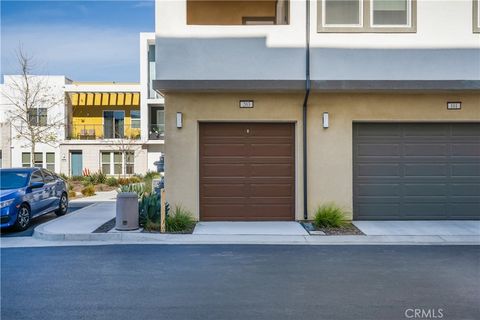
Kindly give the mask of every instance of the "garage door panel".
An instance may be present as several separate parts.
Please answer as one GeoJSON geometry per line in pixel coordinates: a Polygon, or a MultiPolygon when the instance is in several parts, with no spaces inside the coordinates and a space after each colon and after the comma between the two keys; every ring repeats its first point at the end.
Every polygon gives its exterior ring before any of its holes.
{"type": "Polygon", "coordinates": [[[453,177],[480,177],[480,163],[455,164],[455,163],[451,165],[451,173],[453,177]]]}
{"type": "Polygon", "coordinates": [[[294,192],[295,156],[294,147],[294,125],[285,123],[281,124],[249,123],[234,124],[200,123],[200,220],[294,220],[294,192]],[[228,131],[226,135],[223,134],[224,130],[228,131]],[[232,125],[233,129],[228,126],[232,125]]]}
{"type": "Polygon", "coordinates": [[[445,177],[448,172],[448,168],[447,164],[404,164],[404,177],[433,177],[435,176],[440,177],[445,177]]]}
{"type": "Polygon", "coordinates": [[[400,166],[397,164],[382,164],[378,163],[376,164],[359,164],[357,167],[357,174],[359,177],[366,176],[376,176],[381,177],[398,176],[400,173],[400,166]]]}
{"type": "Polygon", "coordinates": [[[420,183],[416,184],[403,184],[403,193],[406,197],[411,196],[419,197],[420,195],[424,200],[430,196],[436,196],[445,197],[448,193],[448,188],[447,184],[443,183],[437,184],[431,184],[420,183]]]}
{"type": "Polygon", "coordinates": [[[469,184],[471,183],[465,184],[466,183],[462,184],[452,184],[450,188],[451,188],[451,192],[452,196],[471,196],[480,197],[480,186],[477,184],[469,184]]]}
{"type": "Polygon", "coordinates": [[[404,144],[404,156],[413,156],[417,157],[424,156],[447,156],[448,152],[448,147],[443,144],[430,144],[421,143],[417,144],[404,144]]]}
{"type": "Polygon", "coordinates": [[[294,191],[291,183],[279,184],[275,184],[267,183],[263,184],[253,183],[250,185],[252,197],[290,197],[289,202],[294,195],[294,191]]]}
{"type": "Polygon", "coordinates": [[[248,174],[249,167],[245,164],[206,164],[202,166],[202,171],[205,176],[212,177],[243,177],[248,174]]]}
{"type": "Polygon", "coordinates": [[[453,144],[452,147],[452,156],[456,156],[457,157],[461,156],[468,157],[480,157],[480,144],[478,141],[475,145],[474,143],[468,144],[453,144]]]}
{"type": "Polygon", "coordinates": [[[259,156],[278,157],[276,156],[291,157],[292,155],[292,146],[289,144],[262,144],[252,143],[250,151],[249,156],[259,156]]]}
{"type": "Polygon", "coordinates": [[[359,123],[354,125],[354,160],[354,219],[376,220],[387,219],[391,220],[404,219],[480,219],[480,123],[443,123],[439,124],[431,123],[403,124],[399,123],[378,125],[378,124],[359,123]],[[388,136],[384,134],[390,126],[395,133],[388,136]],[[385,147],[397,145],[399,149],[385,147]]]}
{"type": "Polygon", "coordinates": [[[205,157],[212,156],[226,156],[230,157],[235,156],[241,156],[245,155],[247,146],[244,144],[234,144],[232,143],[228,144],[221,143],[217,144],[203,144],[203,154],[205,157]]]}
{"type": "Polygon", "coordinates": [[[364,196],[389,196],[393,195],[398,196],[400,195],[400,188],[398,184],[364,184],[358,183],[356,186],[356,192],[359,197],[364,196]]]}
{"type": "Polygon", "coordinates": [[[234,197],[239,194],[244,194],[246,186],[245,184],[233,184],[229,183],[225,184],[215,184],[203,183],[201,191],[203,196],[208,197],[212,197],[217,196],[220,194],[225,197],[234,197]]]}
{"type": "Polygon", "coordinates": [[[394,157],[400,155],[400,145],[396,144],[375,143],[377,144],[357,144],[357,157],[361,157],[361,156],[365,155],[369,157],[374,156],[383,156],[394,157]]]}

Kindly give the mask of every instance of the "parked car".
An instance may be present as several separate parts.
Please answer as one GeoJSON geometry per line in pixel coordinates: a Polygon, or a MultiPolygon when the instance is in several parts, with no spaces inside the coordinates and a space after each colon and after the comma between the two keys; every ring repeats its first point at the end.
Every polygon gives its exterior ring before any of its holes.
{"type": "Polygon", "coordinates": [[[58,217],[66,214],[68,207],[68,186],[66,182],[56,174],[41,168],[11,168],[7,169],[0,169],[0,205],[1,209],[0,220],[0,228],[13,227],[20,231],[27,229],[32,218],[54,211],[58,217]]]}

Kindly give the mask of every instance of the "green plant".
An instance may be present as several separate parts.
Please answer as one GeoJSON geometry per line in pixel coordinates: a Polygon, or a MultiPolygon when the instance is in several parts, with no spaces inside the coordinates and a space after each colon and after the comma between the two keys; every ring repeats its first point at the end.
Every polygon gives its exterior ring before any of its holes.
{"type": "Polygon", "coordinates": [[[160,224],[160,208],[161,204],[159,195],[155,194],[143,194],[140,199],[139,206],[139,224],[148,230],[157,230],[152,228],[152,224],[160,224]]]}
{"type": "Polygon", "coordinates": [[[166,231],[171,232],[182,232],[190,230],[195,226],[195,220],[190,212],[180,206],[176,206],[173,213],[167,215],[166,220],[166,231]]]}
{"type": "Polygon", "coordinates": [[[345,222],[346,212],[333,203],[328,203],[318,207],[315,212],[314,223],[317,228],[327,227],[325,228],[338,228],[344,226],[345,222]]]}
{"type": "Polygon", "coordinates": [[[159,173],[155,171],[147,171],[146,175],[145,173],[144,179],[150,178],[151,179],[160,177],[160,173],[159,173]]]}
{"type": "Polygon", "coordinates": [[[84,179],[84,177],[82,176],[71,176],[70,179],[72,181],[83,181],[84,179]]]}
{"type": "Polygon", "coordinates": [[[121,185],[126,185],[130,183],[128,178],[118,178],[118,184],[121,185]]]}
{"type": "Polygon", "coordinates": [[[160,179],[161,177],[161,176],[158,172],[148,171],[144,178],[145,187],[145,191],[151,194],[152,190],[152,183],[153,179],[160,179]]]}
{"type": "Polygon", "coordinates": [[[109,177],[106,179],[106,183],[108,186],[115,187],[119,185],[118,180],[114,177],[109,177]]]}
{"type": "Polygon", "coordinates": [[[85,196],[91,196],[95,195],[95,190],[94,186],[90,184],[91,185],[88,185],[84,188],[81,190],[81,193],[85,196]]]}
{"type": "Polygon", "coordinates": [[[139,177],[133,176],[128,179],[130,184],[139,183],[142,181],[139,177]]]}
{"type": "Polygon", "coordinates": [[[64,173],[60,173],[59,176],[61,178],[66,181],[70,180],[69,179],[64,173]]]}
{"type": "Polygon", "coordinates": [[[69,198],[75,198],[76,196],[76,192],[72,190],[69,190],[68,195],[69,198]]]}
{"type": "Polygon", "coordinates": [[[102,171],[99,171],[99,172],[95,174],[95,183],[98,184],[105,184],[107,179],[106,173],[105,175],[102,171]]]}
{"type": "Polygon", "coordinates": [[[145,188],[143,184],[139,183],[137,184],[131,184],[119,186],[121,187],[116,191],[121,192],[133,192],[137,194],[139,198],[142,197],[145,192],[145,188]]]}

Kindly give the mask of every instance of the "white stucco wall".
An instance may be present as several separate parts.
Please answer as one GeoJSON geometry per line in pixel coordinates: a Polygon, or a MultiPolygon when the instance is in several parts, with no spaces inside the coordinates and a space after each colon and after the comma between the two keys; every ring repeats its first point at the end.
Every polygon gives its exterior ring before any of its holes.
{"type": "MultiPolygon", "coordinates": [[[[14,107],[5,96],[5,94],[11,97],[15,97],[19,91],[14,89],[14,83],[20,83],[20,76],[16,75],[4,75],[4,82],[0,106],[0,112],[1,116],[0,121],[5,122],[10,122],[10,117],[9,113],[14,107]]],[[[72,82],[64,76],[32,76],[32,84],[40,80],[48,90],[48,94],[54,99],[64,101],[64,93],[65,85],[72,82]]],[[[18,137],[18,133],[12,126],[11,130],[10,151],[11,162],[9,165],[12,167],[22,167],[22,152],[30,152],[31,148],[26,140],[18,137]]],[[[58,143],[50,144],[37,143],[35,151],[43,153],[43,164],[46,168],[46,153],[51,152],[55,153],[55,170],[58,171],[60,167],[60,156],[58,152],[58,143]]],[[[65,120],[66,108],[65,102],[61,102],[54,107],[49,109],[47,116],[56,119],[61,119],[65,120]]],[[[55,131],[58,141],[62,141],[65,137],[65,131],[62,126],[55,131]]],[[[6,144],[2,143],[2,148],[6,144]]]]}
{"type": "MultiPolygon", "coordinates": [[[[417,32],[411,33],[317,33],[317,1],[310,1],[310,12],[311,76],[313,80],[480,80],[480,34],[472,32],[472,0],[422,0],[417,2],[417,32]]],[[[290,0],[290,25],[244,26],[186,25],[186,1],[156,0],[157,80],[297,80],[305,78],[305,0],[290,0]]]]}

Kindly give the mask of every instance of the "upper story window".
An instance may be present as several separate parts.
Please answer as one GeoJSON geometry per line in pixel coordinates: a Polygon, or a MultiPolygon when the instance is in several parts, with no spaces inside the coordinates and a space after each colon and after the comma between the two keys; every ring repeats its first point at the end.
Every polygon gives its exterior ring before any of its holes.
{"type": "Polygon", "coordinates": [[[209,0],[187,0],[187,24],[190,25],[285,25],[289,24],[289,0],[209,0]]]}
{"type": "Polygon", "coordinates": [[[318,0],[318,32],[369,32],[373,33],[378,32],[416,32],[416,0],[318,0]]]}
{"type": "Polygon", "coordinates": [[[480,33],[480,1],[478,0],[473,0],[473,32],[476,33],[480,33]]]}
{"type": "Polygon", "coordinates": [[[28,120],[31,126],[47,126],[47,108],[30,108],[28,112],[28,120]]]}

